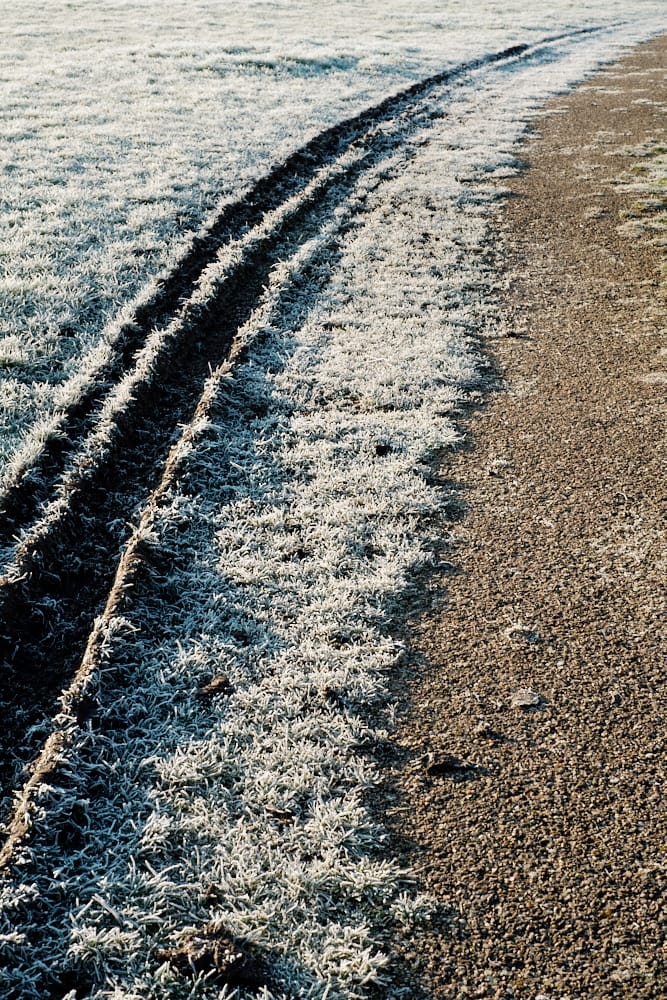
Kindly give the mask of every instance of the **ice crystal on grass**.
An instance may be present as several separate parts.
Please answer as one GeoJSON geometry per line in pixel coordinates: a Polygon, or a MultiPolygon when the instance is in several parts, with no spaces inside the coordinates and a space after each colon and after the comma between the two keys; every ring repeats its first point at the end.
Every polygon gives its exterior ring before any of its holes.
{"type": "Polygon", "coordinates": [[[625,178],[622,184],[622,189],[634,192],[638,197],[636,202],[626,213],[626,220],[621,228],[625,231],[634,234],[650,233],[654,244],[664,249],[667,245],[667,152],[663,146],[655,143],[647,143],[643,148],[631,150],[632,155],[638,157],[639,162],[633,179],[625,178]]]}
{"type": "MultiPolygon", "coordinates": [[[[402,654],[392,615],[415,574],[429,558],[430,524],[447,499],[427,474],[431,454],[457,441],[456,412],[480,382],[477,337],[494,323],[492,258],[486,240],[493,198],[484,179],[488,167],[507,168],[514,143],[535,103],[613,50],[613,39],[580,47],[565,41],[546,82],[540,58],[470,78],[429,97],[431,116],[342,188],[329,188],[302,241],[294,237],[239,335],[229,363],[210,374],[198,412],[171,453],[169,482],[142,514],[131,547],[142,557],[120,610],[96,624],[94,661],[86,681],[95,715],[77,724],[75,701],[65,698],[58,721],[64,741],[61,764],[31,802],[31,835],[15,855],[14,877],[0,887],[0,944],[13,960],[0,973],[2,989],[28,999],[83,990],[90,998],[208,1000],[251,995],[251,987],[226,982],[211,941],[240,942],[266,957],[266,981],[252,994],[266,999],[361,1000],[376,986],[389,998],[404,995],[392,982],[386,939],[429,915],[409,876],[387,857],[385,836],[369,814],[366,796],[381,780],[373,754],[391,719],[385,680],[402,654]],[[229,680],[202,697],[217,676],[229,680]]],[[[109,448],[116,416],[131,388],[131,377],[108,401],[94,447],[109,448]]],[[[233,262],[234,247],[208,268],[192,297],[204,301],[233,262]]],[[[252,73],[310,81],[319,71],[269,65],[252,51],[252,73]]],[[[155,329],[134,377],[152,377],[152,350],[169,331],[155,329]]],[[[197,72],[224,80],[222,61],[199,60],[197,72]]],[[[265,225],[280,227],[294,206],[283,206],[265,225]]],[[[191,47],[169,56],[191,65],[191,47]]]]}
{"type": "MultiPolygon", "coordinates": [[[[389,19],[384,4],[306,4],[304,9],[261,2],[242,10],[200,0],[188,4],[142,0],[110,21],[92,0],[40,4],[27,0],[19,9],[5,2],[0,5],[5,40],[3,53],[13,70],[0,82],[3,189],[0,217],[0,296],[3,300],[0,342],[20,343],[20,354],[11,346],[5,366],[0,360],[0,482],[13,478],[16,448],[32,452],[31,428],[37,420],[56,420],[62,403],[113,329],[117,313],[188,250],[194,233],[211,213],[230,202],[277,161],[324,128],[418,79],[507,44],[523,24],[526,41],[571,26],[569,17],[540,3],[528,14],[522,0],[499,6],[490,0],[467,12],[464,25],[455,6],[421,0],[417,8],[394,2],[389,19]],[[311,19],[317,23],[317,43],[302,29],[311,19]]],[[[466,151],[468,169],[507,169],[506,162],[489,163],[484,143],[462,126],[451,135],[466,151]]],[[[659,29],[659,0],[636,0],[632,11],[638,27],[625,26],[621,42],[659,29]]],[[[589,4],[581,21],[587,25],[628,18],[624,4],[589,4]]]]}

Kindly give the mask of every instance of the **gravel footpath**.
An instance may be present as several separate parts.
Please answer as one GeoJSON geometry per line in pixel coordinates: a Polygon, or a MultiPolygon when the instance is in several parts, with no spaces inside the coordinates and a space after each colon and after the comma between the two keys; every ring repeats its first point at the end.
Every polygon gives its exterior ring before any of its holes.
{"type": "Polygon", "coordinates": [[[469,423],[466,447],[445,457],[439,475],[464,514],[458,524],[443,523],[443,561],[429,585],[430,609],[413,620],[407,669],[412,675],[411,703],[401,722],[390,827],[405,862],[416,867],[439,906],[432,930],[415,941],[414,961],[432,998],[666,998],[667,816],[663,783],[665,758],[664,559],[660,496],[665,484],[663,395],[667,374],[664,297],[660,284],[661,252],[650,240],[618,231],[623,213],[638,197],[618,183],[641,161],[628,152],[647,142],[665,144],[667,38],[646,44],[566,97],[554,101],[526,153],[531,168],[513,181],[503,220],[510,286],[505,305],[514,335],[492,345],[501,393],[469,423]]]}

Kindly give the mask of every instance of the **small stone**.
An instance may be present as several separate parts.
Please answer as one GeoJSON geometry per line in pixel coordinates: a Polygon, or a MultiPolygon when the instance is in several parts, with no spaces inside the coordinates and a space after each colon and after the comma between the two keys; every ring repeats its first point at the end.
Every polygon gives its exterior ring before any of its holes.
{"type": "Polygon", "coordinates": [[[507,460],[503,458],[496,458],[491,461],[487,467],[487,473],[491,476],[502,478],[503,473],[509,468],[511,463],[507,460]]]}
{"type": "Polygon", "coordinates": [[[537,693],[527,688],[521,688],[514,692],[511,697],[510,704],[512,708],[530,708],[537,707],[542,701],[541,696],[537,693]]]}
{"type": "Polygon", "coordinates": [[[533,645],[539,642],[539,636],[537,632],[529,626],[517,622],[504,629],[504,635],[507,640],[511,642],[522,642],[533,645]]]}
{"type": "Polygon", "coordinates": [[[474,736],[481,739],[486,739],[494,741],[500,741],[503,739],[502,735],[495,730],[493,728],[489,722],[485,720],[480,720],[474,728],[473,733],[474,736]]]}

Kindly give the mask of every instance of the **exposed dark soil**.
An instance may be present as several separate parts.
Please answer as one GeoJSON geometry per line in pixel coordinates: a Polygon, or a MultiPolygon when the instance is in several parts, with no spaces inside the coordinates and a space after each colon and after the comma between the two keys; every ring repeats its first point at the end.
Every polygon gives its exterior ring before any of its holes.
{"type": "Polygon", "coordinates": [[[554,101],[525,152],[529,168],[512,182],[502,221],[511,285],[504,302],[515,335],[490,346],[499,375],[499,395],[469,423],[466,446],[446,459],[439,474],[468,512],[458,525],[442,522],[446,566],[431,580],[430,603],[411,632],[411,699],[399,732],[405,762],[396,768],[391,826],[408,864],[415,866],[440,909],[432,931],[416,940],[412,960],[421,967],[429,998],[473,997],[601,1000],[667,997],[667,800],[664,787],[667,704],[664,632],[664,390],[667,379],[665,293],[661,283],[662,251],[647,239],[618,232],[623,214],[637,198],[617,183],[639,163],[627,151],[647,142],[665,144],[667,38],[648,43],[565,98],[554,101]]]}

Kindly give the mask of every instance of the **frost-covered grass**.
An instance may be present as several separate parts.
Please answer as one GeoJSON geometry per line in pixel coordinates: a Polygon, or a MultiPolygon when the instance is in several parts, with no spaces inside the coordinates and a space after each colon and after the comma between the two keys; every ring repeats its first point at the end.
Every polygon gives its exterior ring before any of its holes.
{"type": "MultiPolygon", "coordinates": [[[[233,994],[213,978],[182,977],[158,954],[211,923],[253,943],[270,957],[271,975],[264,997],[413,997],[394,980],[390,945],[424,915],[412,878],[383,853],[383,832],[370,818],[364,797],[379,781],[375,750],[392,721],[385,680],[402,652],[392,624],[396,606],[429,556],[431,521],[444,499],[428,477],[430,455],[456,440],[456,410],[480,384],[477,338],[503,322],[496,314],[488,228],[498,179],[514,169],[514,143],[541,101],[617,50],[636,30],[626,27],[612,34],[563,43],[529,61],[481,70],[428,100],[446,114],[406,140],[390,159],[367,169],[344,197],[331,196],[311,237],[288,248],[255,312],[245,324],[230,364],[212,374],[194,422],[184,429],[159,496],[145,509],[134,536],[150,566],[95,628],[87,687],[97,706],[89,723],[77,727],[67,696],[55,725],[64,742],[61,766],[31,805],[32,830],[0,892],[3,997],[221,998],[233,994]],[[224,674],[229,684],[208,700],[201,686],[224,674]]],[[[420,72],[445,57],[447,32],[433,33],[434,6],[418,7],[413,24],[397,6],[395,23],[382,20],[379,7],[349,5],[338,51],[364,52],[380,66],[371,88],[420,72]]],[[[258,51],[291,45],[303,25],[304,6],[264,4],[248,7],[258,51]]],[[[469,39],[452,9],[457,56],[530,36],[539,16],[516,5],[491,34],[469,39]]],[[[116,16],[121,8],[136,27],[146,7],[111,5],[94,31],[118,44],[116,16]]],[[[313,72],[326,114],[340,115],[343,96],[313,72]]],[[[302,75],[275,72],[284,99],[304,92],[302,75]]],[[[334,8],[322,5],[321,46],[335,48],[334,8]]],[[[167,3],[163,28],[167,39],[186,9],[167,3]]],[[[307,132],[306,115],[283,140],[283,150],[307,132]]],[[[359,100],[357,66],[340,70],[359,100]]],[[[221,13],[219,5],[187,7],[196,12],[221,13]]],[[[587,4],[587,18],[603,10],[587,4]]]]}
{"type": "Polygon", "coordinates": [[[633,172],[635,176],[631,181],[626,180],[623,186],[637,195],[637,200],[627,212],[624,230],[637,234],[650,234],[653,242],[664,250],[667,246],[667,148],[662,144],[650,143],[645,147],[632,151],[641,160],[633,172]]]}
{"type": "MultiPolygon", "coordinates": [[[[126,3],[121,0],[29,3],[0,2],[0,58],[0,300],[0,483],[8,460],[31,432],[63,404],[62,384],[74,376],[119,309],[175,258],[208,211],[233,198],[273,163],[327,125],[425,75],[508,44],[574,27],[627,19],[626,3],[588,3],[584,12],[551,4],[500,3],[488,0],[462,12],[458,4],[422,0],[418,3],[292,2],[252,2],[241,6],[207,0],[126,3]]],[[[654,0],[635,0],[632,25],[618,34],[628,39],[653,30],[662,5],[654,0]]]]}

